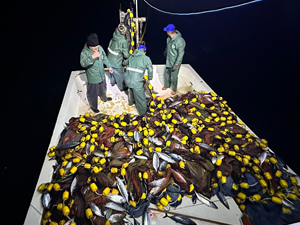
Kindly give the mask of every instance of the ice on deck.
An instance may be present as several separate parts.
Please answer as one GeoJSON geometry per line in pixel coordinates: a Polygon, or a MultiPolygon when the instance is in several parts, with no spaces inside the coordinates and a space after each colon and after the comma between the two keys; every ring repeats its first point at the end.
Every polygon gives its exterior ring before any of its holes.
{"type": "MultiPolygon", "coordinates": [[[[128,100],[127,96],[124,92],[120,92],[117,85],[111,86],[109,79],[109,73],[106,73],[107,91],[107,95],[113,98],[113,100],[109,102],[104,102],[99,99],[98,102],[98,108],[101,113],[112,115],[120,114],[123,112],[138,114],[136,107],[128,105],[128,100]]],[[[178,83],[178,87],[177,94],[183,94],[189,91],[193,91],[194,90],[199,91],[203,90],[208,91],[212,90],[205,83],[201,85],[203,82],[196,72],[194,71],[190,65],[182,65],[179,75],[178,83]]],[[[71,76],[75,74],[75,83],[77,90],[78,95],[80,96],[81,100],[79,107],[79,114],[83,114],[87,112],[94,114],[90,108],[86,96],[86,81],[87,83],[85,72],[83,71],[73,71],[71,76]]],[[[150,82],[154,88],[155,91],[159,93],[158,96],[165,98],[171,96],[171,90],[169,89],[162,91],[163,83],[163,75],[165,67],[164,65],[155,65],[154,67],[153,78],[150,82]]]]}
{"type": "MultiPolygon", "coordinates": [[[[73,71],[70,76],[64,97],[55,126],[49,147],[56,145],[59,140],[59,136],[65,125],[71,117],[77,117],[88,112],[94,115],[89,107],[86,95],[86,77],[84,71],[73,71]]],[[[212,209],[198,202],[194,206],[189,198],[183,197],[183,203],[174,210],[172,209],[169,214],[171,216],[173,212],[189,216],[198,224],[241,224],[240,218],[242,214],[232,198],[228,198],[228,202],[230,206],[230,210],[226,209],[218,200],[215,195],[212,199],[219,209],[212,209]]],[[[52,166],[55,162],[49,160],[47,153],[48,149],[45,149],[45,160],[38,180],[33,195],[24,224],[31,225],[40,224],[43,211],[40,199],[42,195],[36,191],[40,184],[51,181],[53,171],[52,166]]],[[[119,91],[116,85],[112,87],[109,82],[108,76],[107,78],[107,93],[114,100],[104,103],[99,98],[99,103],[98,108],[100,112],[113,115],[125,112],[130,113],[137,114],[136,107],[130,107],[127,102],[127,97],[124,93],[119,91]]],[[[203,90],[207,92],[213,91],[197,73],[193,69],[189,64],[183,64],[180,70],[178,82],[178,88],[177,93],[182,94],[194,90],[199,92],[203,90]]],[[[151,83],[160,97],[165,98],[171,96],[171,90],[162,91],[163,81],[164,65],[154,65],[154,70],[153,79],[151,83]]],[[[154,210],[150,210],[151,220],[151,225],[160,224],[169,225],[175,222],[168,218],[161,218],[166,214],[154,210]]],[[[150,208],[156,209],[156,205],[150,205],[150,208]]]]}

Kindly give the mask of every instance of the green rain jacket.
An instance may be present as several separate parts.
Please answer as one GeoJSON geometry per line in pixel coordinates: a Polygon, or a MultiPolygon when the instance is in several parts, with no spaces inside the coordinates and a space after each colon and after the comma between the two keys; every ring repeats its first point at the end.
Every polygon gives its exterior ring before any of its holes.
{"type": "Polygon", "coordinates": [[[127,42],[124,36],[119,33],[119,31],[115,30],[113,34],[113,38],[111,39],[108,47],[108,51],[107,55],[112,68],[122,68],[122,62],[123,58],[126,58],[126,60],[129,56],[129,54],[127,42]]]}
{"type": "Polygon", "coordinates": [[[98,50],[100,54],[100,57],[93,59],[91,55],[95,52],[86,45],[85,43],[84,47],[81,52],[80,59],[80,65],[86,69],[86,74],[88,82],[89,83],[100,83],[105,80],[105,73],[103,64],[104,64],[109,68],[111,67],[108,59],[105,52],[101,46],[99,44],[98,49],[98,50]]]}
{"type": "Polygon", "coordinates": [[[170,37],[167,38],[166,57],[166,67],[171,68],[177,63],[180,66],[182,62],[184,53],[184,50],[186,45],[185,41],[182,37],[181,33],[177,30],[176,31],[177,34],[172,38],[170,37]]]}
{"type": "Polygon", "coordinates": [[[153,75],[153,68],[152,63],[149,57],[145,55],[144,50],[138,49],[136,49],[132,55],[123,63],[127,66],[125,76],[125,81],[128,87],[131,88],[142,88],[143,86],[142,80],[144,76],[146,68],[148,71],[148,79],[152,81],[153,75]]]}

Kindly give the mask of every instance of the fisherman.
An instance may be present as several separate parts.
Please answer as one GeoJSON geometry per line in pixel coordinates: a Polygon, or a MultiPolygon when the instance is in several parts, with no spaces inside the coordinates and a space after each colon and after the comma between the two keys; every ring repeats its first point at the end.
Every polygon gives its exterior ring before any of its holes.
{"type": "Polygon", "coordinates": [[[183,59],[184,51],[186,45],[185,41],[182,37],[181,33],[177,30],[176,30],[174,25],[173,24],[169,24],[168,26],[164,28],[168,36],[167,41],[167,45],[164,54],[166,58],[166,67],[164,75],[164,85],[162,89],[162,90],[166,90],[166,89],[171,87],[172,91],[171,95],[175,95],[177,90],[178,79],[178,75],[181,64],[183,59]]]}
{"type": "Polygon", "coordinates": [[[153,68],[152,63],[149,57],[145,55],[146,53],[146,46],[140,45],[128,59],[123,63],[127,66],[125,76],[125,82],[129,89],[128,98],[128,102],[130,106],[135,104],[138,111],[139,115],[145,114],[147,110],[147,106],[146,97],[143,86],[143,81],[142,83],[146,68],[148,71],[148,79],[152,81],[153,75],[153,68]]]}
{"type": "Polygon", "coordinates": [[[112,101],[112,98],[106,96],[106,89],[107,91],[105,73],[103,63],[109,68],[109,72],[113,74],[113,70],[111,67],[108,59],[104,50],[99,44],[98,37],[96,33],[91,33],[88,37],[83,49],[82,49],[80,57],[80,62],[81,66],[85,68],[88,83],[87,84],[87,98],[91,108],[93,112],[97,113],[99,112],[98,107],[98,95],[103,102],[112,101]]]}
{"type": "Polygon", "coordinates": [[[113,38],[109,41],[108,51],[107,55],[112,68],[113,68],[113,72],[111,76],[110,82],[113,87],[116,83],[120,91],[125,91],[123,90],[128,89],[124,87],[124,69],[122,65],[122,61],[125,57],[126,60],[129,56],[128,45],[124,35],[125,34],[127,29],[125,25],[121,23],[116,29],[113,34],[113,38]]]}

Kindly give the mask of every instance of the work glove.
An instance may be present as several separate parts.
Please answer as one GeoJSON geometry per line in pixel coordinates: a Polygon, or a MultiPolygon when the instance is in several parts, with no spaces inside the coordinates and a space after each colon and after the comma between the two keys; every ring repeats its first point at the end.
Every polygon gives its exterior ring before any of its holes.
{"type": "Polygon", "coordinates": [[[178,64],[174,64],[172,68],[172,71],[176,71],[179,67],[178,64]]]}

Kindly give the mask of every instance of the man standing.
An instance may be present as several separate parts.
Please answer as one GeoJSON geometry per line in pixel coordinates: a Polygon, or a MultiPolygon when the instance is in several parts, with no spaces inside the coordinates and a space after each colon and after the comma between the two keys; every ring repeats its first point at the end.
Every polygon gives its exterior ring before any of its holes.
{"type": "Polygon", "coordinates": [[[164,29],[169,37],[167,39],[167,44],[165,52],[166,60],[166,67],[164,75],[164,86],[161,90],[166,90],[166,89],[171,87],[172,91],[172,95],[175,95],[177,90],[178,79],[178,75],[181,64],[183,59],[184,51],[186,45],[185,41],[182,37],[181,33],[177,30],[176,30],[174,25],[173,24],[169,24],[168,26],[164,28],[164,29]]]}
{"type": "Polygon", "coordinates": [[[105,73],[103,63],[108,67],[111,74],[113,71],[106,56],[106,54],[103,49],[99,44],[98,38],[97,34],[93,33],[88,36],[87,41],[83,48],[81,52],[80,58],[80,62],[81,66],[85,68],[88,83],[87,86],[87,98],[91,108],[95,113],[99,113],[98,106],[98,95],[102,101],[107,102],[112,100],[112,98],[106,96],[106,89],[107,91],[106,84],[105,73]]]}
{"type": "Polygon", "coordinates": [[[111,66],[113,68],[113,72],[111,76],[110,82],[113,87],[116,83],[120,91],[124,91],[124,70],[122,65],[122,61],[124,57],[126,60],[129,56],[128,45],[126,40],[124,36],[123,36],[126,32],[126,26],[123,24],[119,24],[118,28],[114,31],[113,36],[113,37],[110,42],[108,48],[108,52],[107,56],[111,66]]]}
{"type": "Polygon", "coordinates": [[[139,115],[145,114],[147,110],[147,103],[142,81],[145,73],[146,68],[148,71],[148,79],[152,81],[153,75],[153,68],[152,63],[149,57],[145,55],[146,49],[145,45],[140,45],[128,59],[123,63],[127,66],[125,76],[125,82],[129,89],[128,97],[129,105],[135,104],[138,111],[139,115]]]}

